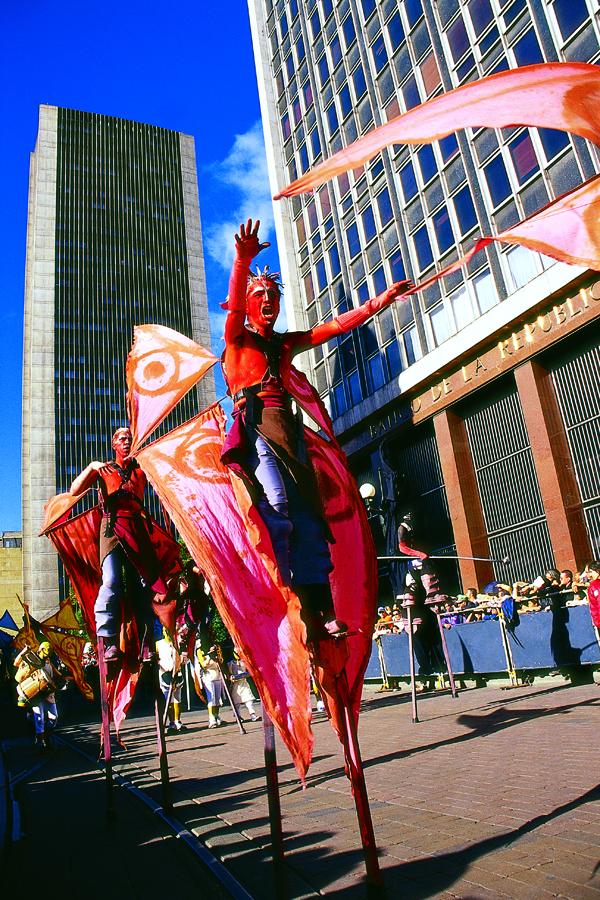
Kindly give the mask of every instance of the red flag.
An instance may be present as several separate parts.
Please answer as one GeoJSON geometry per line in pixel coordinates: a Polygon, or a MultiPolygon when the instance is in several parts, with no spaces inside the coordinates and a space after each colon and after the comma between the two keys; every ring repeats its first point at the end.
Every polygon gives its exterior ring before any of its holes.
{"type": "Polygon", "coordinates": [[[127,400],[132,433],[132,455],[145,439],[166,417],[174,407],[217,361],[214,355],[197,344],[192,340],[165,326],[151,324],[135,327],[133,345],[127,360],[126,373],[128,389],[127,400]]]}
{"type": "Polygon", "coordinates": [[[314,189],[335,176],[364,164],[385,147],[395,144],[419,144],[432,142],[460,129],[484,127],[502,128],[520,125],[565,130],[600,144],[600,67],[591,64],[570,62],[566,63],[544,63],[498,73],[464,85],[432,99],[375,129],[306,173],[281,191],[274,199],[296,195],[314,189]]]}
{"type": "Polygon", "coordinates": [[[185,541],[194,559],[207,579],[220,614],[251,673],[267,710],[289,750],[301,778],[305,777],[311,758],[313,741],[310,727],[309,664],[297,596],[281,584],[267,530],[253,507],[245,487],[221,462],[225,417],[220,407],[214,406],[137,453],[137,459],[185,541]]]}

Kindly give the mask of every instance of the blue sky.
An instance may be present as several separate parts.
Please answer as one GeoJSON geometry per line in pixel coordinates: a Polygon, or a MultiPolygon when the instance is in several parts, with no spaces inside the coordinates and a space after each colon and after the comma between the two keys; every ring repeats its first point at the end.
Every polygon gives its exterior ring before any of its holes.
{"type": "MultiPolygon", "coordinates": [[[[261,217],[263,240],[275,242],[246,0],[180,0],[174,3],[105,0],[100,4],[55,0],[4,0],[0,5],[0,60],[2,89],[0,93],[0,169],[3,179],[0,243],[2,258],[2,302],[0,306],[0,332],[3,344],[2,476],[0,482],[0,531],[21,528],[20,485],[22,330],[29,155],[35,143],[40,102],[133,119],[188,133],[195,136],[207,283],[215,352],[221,350],[222,314],[218,305],[226,295],[233,233],[238,223],[249,215],[261,217]]],[[[276,254],[272,248],[263,259],[277,269],[276,254]]]]}

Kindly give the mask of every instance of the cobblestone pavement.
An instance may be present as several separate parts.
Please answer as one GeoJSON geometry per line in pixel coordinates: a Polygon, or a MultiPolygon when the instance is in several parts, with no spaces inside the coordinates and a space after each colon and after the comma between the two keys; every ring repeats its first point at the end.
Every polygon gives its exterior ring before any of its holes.
{"type": "MultiPolygon", "coordinates": [[[[489,688],[465,691],[455,700],[444,694],[420,699],[420,724],[412,724],[409,697],[395,693],[367,692],[361,713],[360,736],[381,865],[389,898],[581,898],[600,898],[600,687],[596,685],[525,687],[509,691],[489,688]]],[[[218,855],[249,892],[259,899],[274,897],[262,756],[263,740],[261,723],[246,723],[248,734],[242,737],[234,724],[208,731],[203,710],[184,714],[186,732],[167,738],[176,815],[218,855]]],[[[277,745],[290,898],[322,894],[358,898],[367,896],[354,803],[343,770],[341,749],[323,713],[315,716],[315,759],[303,791],[284,747],[277,745]]],[[[117,768],[160,801],[153,722],[147,717],[128,722],[123,734],[128,750],[117,754],[117,768]]],[[[93,732],[90,727],[70,727],[64,735],[93,750],[93,732]]]]}

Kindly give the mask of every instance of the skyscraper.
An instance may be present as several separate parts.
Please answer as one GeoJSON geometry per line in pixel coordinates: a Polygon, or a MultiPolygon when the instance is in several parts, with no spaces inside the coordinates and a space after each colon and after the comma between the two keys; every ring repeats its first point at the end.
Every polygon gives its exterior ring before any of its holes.
{"type": "MultiPolygon", "coordinates": [[[[209,347],[210,340],[200,223],[194,141],[189,135],[131,121],[44,105],[40,107],[38,139],[31,159],[25,297],[23,401],[23,519],[24,595],[36,617],[55,609],[64,590],[55,552],[47,538],[37,538],[46,502],[53,494],[67,490],[75,475],[93,459],[108,459],[112,431],[126,422],[124,366],[136,324],[155,323],[170,326],[209,347]]],[[[210,373],[174,414],[180,422],[214,400],[214,383],[210,373]]]]}
{"type": "MultiPolygon", "coordinates": [[[[380,447],[398,475],[397,502],[417,508],[437,548],[467,556],[510,556],[515,562],[506,569],[463,563],[460,574],[464,586],[492,578],[528,578],[551,565],[575,566],[600,549],[600,465],[590,443],[600,430],[598,330],[597,277],[517,247],[495,246],[476,256],[469,267],[443,279],[412,299],[382,312],[367,326],[305,356],[306,366],[327,406],[359,481],[370,481],[379,489],[380,447]]],[[[554,60],[598,61],[600,28],[597,2],[572,0],[248,0],[271,182],[274,191],[371,129],[441,93],[503,69],[554,60]]],[[[478,235],[498,233],[598,172],[597,149],[562,132],[518,128],[466,130],[430,145],[390,147],[360,169],[332,180],[313,193],[274,204],[289,327],[306,328],[366,299],[405,276],[419,282],[469,249],[478,235]]]]}

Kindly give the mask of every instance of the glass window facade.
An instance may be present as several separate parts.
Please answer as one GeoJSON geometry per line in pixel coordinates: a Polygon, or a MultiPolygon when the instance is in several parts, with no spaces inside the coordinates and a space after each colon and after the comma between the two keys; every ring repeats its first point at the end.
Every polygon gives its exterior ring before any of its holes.
{"type": "MultiPolygon", "coordinates": [[[[281,183],[348,145],[375,125],[388,121],[447,89],[508,68],[548,60],[600,61],[599,12],[591,0],[370,0],[293,4],[280,0],[273,13],[265,0],[252,0],[267,37],[260,47],[278,119],[276,179],[281,183]],[[293,75],[287,70],[287,41],[296,64],[293,75]],[[285,14],[288,36],[277,30],[285,14]]],[[[302,311],[307,327],[340,309],[357,305],[394,280],[424,278],[468,250],[479,235],[501,232],[589,177],[598,167],[596,157],[564,133],[541,129],[470,130],[449,135],[430,145],[390,147],[365,166],[330,181],[327,210],[309,194],[296,198],[291,206],[293,245],[285,248],[289,268],[300,270],[302,311]]],[[[378,319],[372,327],[379,348],[368,353],[364,342],[319,350],[319,391],[335,418],[373,394],[416,361],[506,299],[551,264],[535,253],[493,245],[477,256],[469,266],[408,303],[395,305],[386,319],[385,334],[378,319]]]]}

